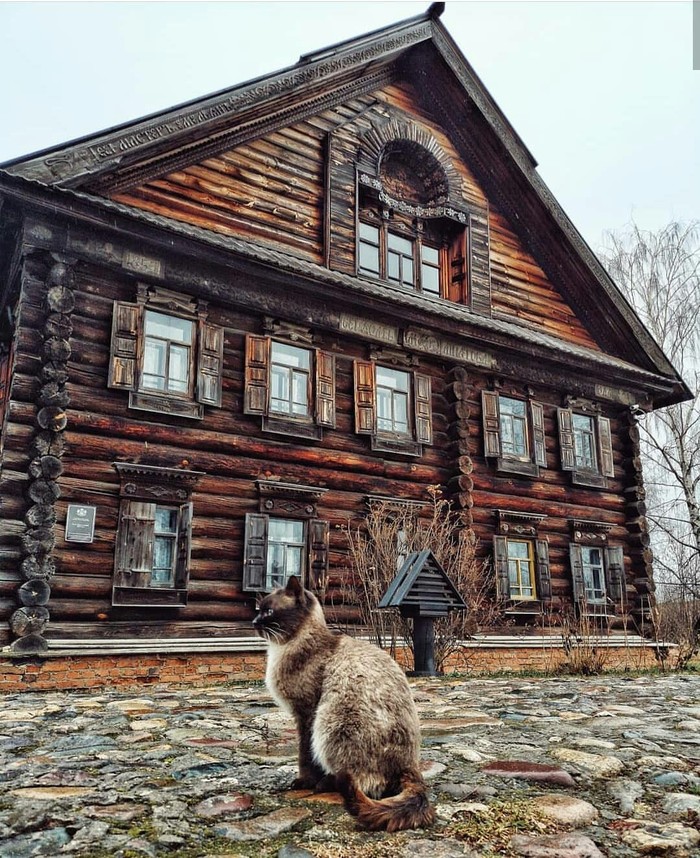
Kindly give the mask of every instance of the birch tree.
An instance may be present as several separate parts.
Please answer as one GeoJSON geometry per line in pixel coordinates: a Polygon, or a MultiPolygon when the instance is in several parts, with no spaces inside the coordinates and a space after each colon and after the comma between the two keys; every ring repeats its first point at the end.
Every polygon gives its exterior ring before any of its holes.
{"type": "Polygon", "coordinates": [[[662,595],[672,600],[689,596],[695,601],[700,600],[700,399],[698,393],[700,379],[700,220],[687,224],[673,222],[657,232],[646,231],[633,224],[626,231],[610,233],[603,259],[611,275],[695,395],[692,400],[658,410],[640,419],[650,529],[655,553],[655,568],[662,595]]]}

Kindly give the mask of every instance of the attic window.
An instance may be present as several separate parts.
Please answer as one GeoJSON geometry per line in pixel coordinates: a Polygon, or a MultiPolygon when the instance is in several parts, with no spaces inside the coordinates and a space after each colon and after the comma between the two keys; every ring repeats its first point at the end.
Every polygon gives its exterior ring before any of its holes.
{"type": "Polygon", "coordinates": [[[358,172],[358,218],[356,234],[357,274],[384,281],[401,288],[462,303],[468,301],[468,216],[447,204],[450,199],[450,180],[446,168],[430,150],[431,139],[424,140],[425,145],[411,140],[402,139],[388,142],[382,148],[374,168],[375,175],[362,171],[358,172]]]}

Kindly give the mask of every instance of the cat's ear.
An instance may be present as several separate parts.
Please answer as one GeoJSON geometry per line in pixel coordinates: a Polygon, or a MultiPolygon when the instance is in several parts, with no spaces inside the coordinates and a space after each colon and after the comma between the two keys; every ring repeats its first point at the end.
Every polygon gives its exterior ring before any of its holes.
{"type": "Polygon", "coordinates": [[[287,593],[301,603],[305,602],[305,596],[303,587],[298,577],[292,576],[287,580],[286,591],[287,593]]]}

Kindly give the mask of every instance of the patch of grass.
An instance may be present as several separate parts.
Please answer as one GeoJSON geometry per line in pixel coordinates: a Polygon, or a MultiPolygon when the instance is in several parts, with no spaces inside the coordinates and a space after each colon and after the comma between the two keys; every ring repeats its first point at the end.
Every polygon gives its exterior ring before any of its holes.
{"type": "Polygon", "coordinates": [[[509,856],[514,855],[509,846],[511,838],[516,834],[527,834],[540,835],[550,833],[557,830],[557,824],[546,818],[532,803],[530,798],[515,798],[495,801],[488,805],[488,810],[479,812],[463,812],[453,819],[443,831],[444,835],[468,842],[469,845],[483,847],[500,856],[509,856]]]}
{"type": "Polygon", "coordinates": [[[305,847],[314,853],[315,858],[401,858],[405,854],[406,840],[391,840],[385,837],[379,842],[340,844],[321,844],[311,846],[305,843],[305,847]]]}

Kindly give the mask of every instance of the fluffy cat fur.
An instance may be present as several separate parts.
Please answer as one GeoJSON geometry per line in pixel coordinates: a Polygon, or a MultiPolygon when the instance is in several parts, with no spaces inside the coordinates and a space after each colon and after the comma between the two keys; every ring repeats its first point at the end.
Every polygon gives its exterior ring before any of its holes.
{"type": "Polygon", "coordinates": [[[253,623],[256,632],[268,641],[266,684],[277,704],[295,717],[299,740],[299,771],[293,789],[338,790],[343,796],[346,808],[365,829],[394,831],[430,826],[436,817],[428,801],[419,765],[420,728],[416,708],[405,675],[389,655],[372,645],[329,630],[319,602],[310,591],[304,590],[296,576],[290,578],[285,588],[279,588],[263,599],[253,623]]]}

